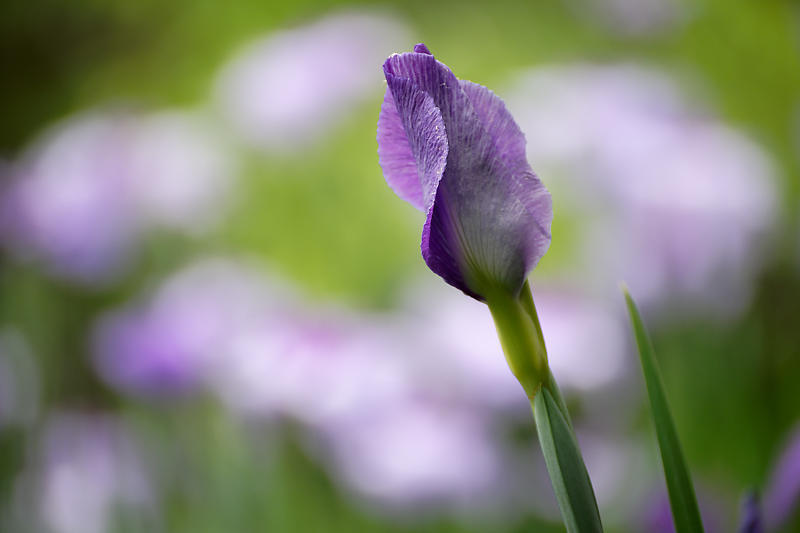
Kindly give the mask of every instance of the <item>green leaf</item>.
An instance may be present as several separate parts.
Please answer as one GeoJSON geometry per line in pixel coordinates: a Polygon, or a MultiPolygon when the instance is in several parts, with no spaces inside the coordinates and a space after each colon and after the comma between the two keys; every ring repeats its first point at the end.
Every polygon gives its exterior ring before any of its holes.
{"type": "Polygon", "coordinates": [[[574,429],[566,403],[555,381],[552,371],[548,370],[547,383],[547,387],[551,393],[556,404],[568,425],[574,434],[574,429]]]}
{"type": "Polygon", "coordinates": [[[542,387],[534,397],[532,403],[538,434],[550,478],[568,533],[587,533],[602,532],[602,527],[593,489],[575,437],[556,400],[547,387],[542,387]]]}
{"type": "Polygon", "coordinates": [[[623,290],[634,331],[658,440],[675,527],[678,533],[703,533],[703,527],[692,482],[669,409],[662,380],[651,342],[636,305],[624,286],[623,290]]]}

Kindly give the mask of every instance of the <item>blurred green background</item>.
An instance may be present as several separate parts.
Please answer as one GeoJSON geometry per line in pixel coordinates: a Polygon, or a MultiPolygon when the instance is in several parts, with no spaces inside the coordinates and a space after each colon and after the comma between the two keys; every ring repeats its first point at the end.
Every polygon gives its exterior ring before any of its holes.
{"type": "MultiPolygon", "coordinates": [[[[300,28],[341,11],[376,13],[405,27],[409,39],[404,49],[422,41],[459,76],[493,88],[501,97],[520,71],[542,65],[638,63],[664,72],[720,121],[747,134],[772,161],[777,179],[776,222],[764,239],[768,249],[752,279],[752,297],[734,317],[722,321],[704,314],[653,313],[652,333],[686,454],[704,495],[721,510],[718,531],[734,527],[739,496],[745,489],[766,487],[776,461],[800,415],[800,234],[800,4],[792,1],[730,2],[719,0],[645,2],[657,15],[626,16],[643,7],[635,2],[410,1],[389,3],[211,1],[9,1],[0,6],[0,118],[0,159],[11,169],[49,127],[85,110],[120,109],[151,112],[163,109],[199,110],[214,124],[224,122],[213,102],[218,74],[244,44],[279,31],[300,28]]],[[[237,180],[221,222],[197,238],[170,230],[147,232],[119,278],[97,286],[67,280],[5,249],[0,266],[0,329],[23,342],[37,369],[35,406],[22,422],[0,424],[0,526],[9,531],[265,531],[288,532],[339,531],[455,532],[480,531],[561,531],[557,517],[535,505],[472,510],[437,504],[385,508],[352,492],[313,451],[326,445],[290,416],[254,420],[233,415],[213,397],[201,394],[167,401],[122,392],[100,377],[92,362],[92,333],[99,316],[155,291],[161,281],[193,259],[208,256],[248,256],[297,288],[315,305],[333,305],[383,318],[407,303],[409,283],[430,277],[417,248],[422,220],[385,185],[376,156],[375,127],[381,98],[379,61],[373,68],[374,85],[317,140],[293,151],[263,150],[235,139],[226,128],[213,126],[236,160],[237,180]],[[157,488],[143,513],[112,503],[102,526],[41,524],[40,499],[28,497],[41,466],[40,444],[52,414],[65,411],[113,417],[137,437],[157,488]]],[[[617,399],[636,412],[628,422],[596,420],[643,443],[653,491],[658,492],[658,460],[636,367],[631,367],[617,399]]],[[[540,265],[542,279],[561,269],[572,256],[559,245],[559,226],[568,234],[573,221],[556,219],[552,249],[540,265]]],[[[643,531],[648,527],[612,502],[603,511],[611,531],[643,531]]],[[[529,450],[532,464],[540,460],[532,428],[514,415],[512,440],[529,450]]],[[[579,393],[569,399],[579,419],[594,412],[579,393]]],[[[800,531],[800,520],[786,521],[779,531],[800,531]]],[[[315,91],[327,91],[323,77],[315,91]]],[[[3,183],[17,179],[6,171],[3,183]]]]}

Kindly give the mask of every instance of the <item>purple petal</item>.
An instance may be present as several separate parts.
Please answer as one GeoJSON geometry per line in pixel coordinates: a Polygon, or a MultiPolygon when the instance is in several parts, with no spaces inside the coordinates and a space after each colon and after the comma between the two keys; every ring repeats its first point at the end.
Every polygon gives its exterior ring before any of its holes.
{"type": "Polygon", "coordinates": [[[424,43],[419,43],[414,46],[413,51],[416,53],[420,53],[429,55],[433,55],[424,43]]]}
{"type": "Polygon", "coordinates": [[[429,211],[435,196],[435,192],[444,170],[448,149],[444,126],[440,113],[429,96],[415,87],[408,80],[396,79],[387,90],[378,123],[378,147],[379,161],[388,184],[402,198],[421,210],[429,211]],[[392,85],[398,94],[393,96],[392,85]],[[402,117],[398,110],[403,110],[402,117]]]}
{"type": "MultiPolygon", "coordinates": [[[[429,267],[448,282],[472,296],[482,300],[481,293],[491,286],[501,286],[515,292],[549,246],[552,211],[549,194],[530,168],[525,158],[524,138],[500,99],[483,87],[469,82],[460,82],[446,66],[418,46],[420,53],[394,54],[383,65],[389,89],[396,100],[398,114],[403,118],[407,134],[417,140],[424,139],[427,132],[420,131],[421,117],[409,115],[425,110],[402,104],[413,91],[424,91],[438,110],[445,130],[448,148],[445,171],[438,181],[423,178],[426,169],[419,166],[423,189],[435,184],[435,196],[423,230],[422,254],[429,267]]],[[[419,149],[430,150],[436,148],[424,145],[412,151],[420,161],[419,149]]]]}
{"type": "Polygon", "coordinates": [[[509,187],[504,191],[499,189],[498,194],[506,193],[513,201],[505,203],[507,207],[518,199],[522,204],[517,206],[520,210],[516,228],[508,228],[513,232],[525,237],[525,276],[538,262],[547,250],[550,243],[550,226],[553,214],[550,194],[529,166],[525,152],[525,137],[507,109],[503,101],[490,90],[473,82],[461,80],[460,84],[492,141],[492,150],[489,156],[496,161],[501,179],[509,187]]]}
{"type": "MultiPolygon", "coordinates": [[[[432,55],[423,53],[404,53],[391,55],[384,63],[383,68],[387,83],[397,101],[398,95],[394,86],[400,78],[406,80],[414,87],[428,94],[433,100],[433,104],[439,109],[446,128],[448,141],[452,144],[461,135],[461,140],[467,142],[476,127],[480,126],[465,93],[460,89],[458,80],[446,66],[436,60],[432,55]]],[[[401,115],[405,112],[398,106],[398,110],[401,115]]]]}
{"type": "Polygon", "coordinates": [[[466,294],[479,300],[483,300],[480,294],[470,288],[468,282],[463,273],[459,258],[465,256],[464,252],[459,241],[458,230],[452,222],[452,216],[446,203],[440,201],[428,214],[423,229],[421,244],[421,249],[424,260],[431,270],[440,276],[449,284],[461,290],[466,294]]]}
{"type": "Polygon", "coordinates": [[[529,170],[525,154],[525,137],[507,109],[503,101],[490,90],[485,87],[473,82],[465,80],[459,80],[461,89],[466,93],[474,109],[487,131],[491,135],[497,151],[497,156],[505,158],[509,163],[521,164],[521,171],[529,170]]]}

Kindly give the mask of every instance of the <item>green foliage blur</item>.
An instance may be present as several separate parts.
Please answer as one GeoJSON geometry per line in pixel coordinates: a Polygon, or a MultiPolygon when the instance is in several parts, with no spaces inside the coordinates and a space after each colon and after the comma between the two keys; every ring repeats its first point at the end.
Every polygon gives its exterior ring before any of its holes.
{"type": "MultiPolygon", "coordinates": [[[[423,41],[463,78],[501,87],[515,71],[529,66],[567,62],[637,61],[661,67],[681,79],[701,79],[713,112],[758,140],[779,165],[784,213],[775,236],[774,255],[758,279],[753,304],[731,324],[673,317],[652,333],[674,416],[694,476],[712,481],[731,502],[747,487],[762,487],[787,434],[800,417],[800,234],[800,4],[789,0],[742,1],[684,0],[688,19],[671,30],[630,35],[593,22],[579,0],[531,2],[500,0],[492,2],[411,0],[381,3],[345,4],[331,0],[259,1],[193,1],[7,0],[0,5],[0,159],[11,160],[46,126],[80,110],[124,103],[148,109],[198,106],[208,99],[217,70],[242,43],[272,30],[295,26],[342,7],[384,9],[410,24],[414,43],[423,41]]],[[[409,280],[429,275],[418,253],[418,217],[385,186],[377,161],[375,127],[380,101],[378,96],[352,114],[325,143],[298,157],[243,153],[244,171],[233,211],[210,237],[199,243],[168,234],[151,236],[124,283],[106,290],[86,291],[3,257],[0,266],[0,324],[12,324],[25,334],[43,372],[42,405],[117,410],[154,443],[167,434],[172,447],[169,456],[198,477],[182,479],[186,489],[164,503],[166,532],[272,531],[284,533],[379,531],[383,532],[560,531],[560,526],[531,516],[509,522],[468,523],[445,514],[403,521],[370,509],[342,491],[304,451],[290,423],[281,428],[281,438],[263,447],[239,436],[247,430],[210,404],[144,405],[127,403],[98,380],[88,362],[87,334],[95,315],[130,299],[193,256],[205,253],[244,253],[259,256],[318,300],[340,301],[373,312],[395,306],[409,280]]],[[[24,431],[0,428],[0,501],[9,498],[30,444],[24,431]]],[[[540,268],[555,269],[560,255],[557,235],[540,268]]],[[[653,434],[644,404],[633,431],[653,434]]],[[[785,531],[800,531],[797,521],[785,531]]]]}

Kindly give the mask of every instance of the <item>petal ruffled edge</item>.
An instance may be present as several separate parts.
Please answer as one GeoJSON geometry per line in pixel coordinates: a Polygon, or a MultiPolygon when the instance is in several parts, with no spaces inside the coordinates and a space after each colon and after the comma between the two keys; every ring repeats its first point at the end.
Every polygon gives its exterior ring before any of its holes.
{"type": "Polygon", "coordinates": [[[417,87],[411,80],[386,74],[388,88],[386,98],[391,100],[395,106],[395,112],[387,111],[383,116],[383,123],[379,125],[379,152],[393,161],[389,173],[384,174],[390,185],[401,197],[408,198],[412,204],[426,211],[430,210],[446,165],[449,149],[447,136],[441,113],[427,93],[417,87]],[[416,184],[411,172],[409,155],[413,158],[414,166],[416,170],[416,184]]]}
{"type": "Polygon", "coordinates": [[[433,55],[424,43],[419,43],[414,46],[413,51],[415,53],[420,53],[429,55],[433,55]]]}
{"type": "Polygon", "coordinates": [[[390,188],[401,198],[420,210],[424,210],[423,194],[418,172],[417,161],[411,149],[402,119],[397,110],[391,91],[387,87],[378,120],[377,135],[379,163],[386,181],[390,188]]]}

